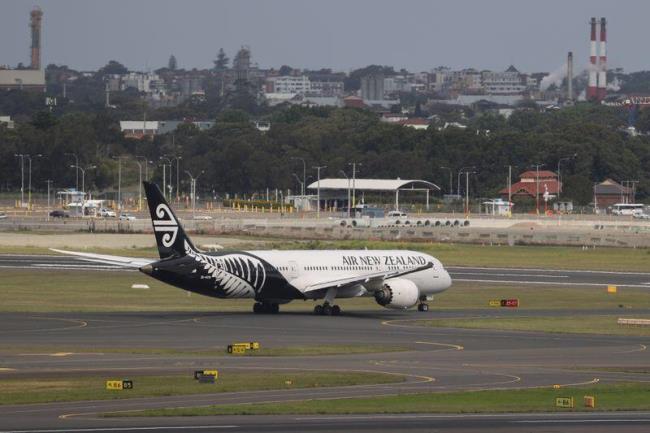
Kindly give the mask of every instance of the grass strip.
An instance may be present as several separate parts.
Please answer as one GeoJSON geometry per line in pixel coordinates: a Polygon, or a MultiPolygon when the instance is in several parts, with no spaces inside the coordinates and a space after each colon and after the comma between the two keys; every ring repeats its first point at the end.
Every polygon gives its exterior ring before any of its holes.
{"type": "Polygon", "coordinates": [[[283,372],[267,371],[221,371],[215,384],[201,384],[193,378],[193,371],[188,371],[188,375],[151,376],[127,377],[133,381],[135,387],[131,390],[114,391],[105,389],[106,380],[117,380],[128,379],[121,377],[27,378],[5,379],[0,380],[0,405],[55,402],[118,399],[180,395],[299,388],[309,388],[377,384],[401,382],[405,379],[401,376],[367,372],[314,372],[292,371],[283,372]]]}
{"type": "Polygon", "coordinates": [[[176,416],[252,415],[268,415],[367,414],[434,413],[497,413],[579,411],[594,410],[583,407],[583,397],[587,395],[596,396],[596,411],[645,410],[650,409],[650,387],[646,384],[618,384],[616,385],[600,385],[581,388],[562,388],[558,390],[545,388],[434,393],[363,398],[299,401],[295,402],[219,405],[190,408],[170,408],[105,414],[105,416],[131,417],[176,416]],[[555,408],[555,397],[574,397],[575,409],[555,408]]]}

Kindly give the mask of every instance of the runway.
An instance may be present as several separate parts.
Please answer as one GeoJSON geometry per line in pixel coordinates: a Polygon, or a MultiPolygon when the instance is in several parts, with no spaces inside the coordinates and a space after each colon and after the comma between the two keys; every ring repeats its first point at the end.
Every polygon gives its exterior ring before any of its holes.
{"type": "MultiPolygon", "coordinates": [[[[181,406],[370,396],[457,390],[502,389],[543,386],[642,381],[648,379],[646,374],[605,371],[601,367],[636,367],[648,365],[647,338],[448,329],[412,326],[413,313],[380,310],[375,312],[350,312],[337,318],[291,313],[267,316],[244,313],[105,313],[40,315],[15,313],[0,315],[0,339],[5,350],[0,351],[0,378],[23,377],[73,377],[80,374],[134,376],[148,374],[191,374],[194,369],[215,366],[225,375],[230,371],[299,371],[304,370],[385,372],[404,376],[405,381],[393,384],[313,389],[291,389],[80,402],[65,402],[29,405],[0,406],[0,430],[114,431],[196,431],[200,430],[269,431],[345,431],[354,430],[381,431],[475,431],[490,426],[501,431],[538,431],[607,431],[605,427],[619,431],[648,431],[650,420],[649,414],[575,414],[582,417],[565,419],[556,415],[468,416],[421,415],[314,417],[307,416],[178,418],[97,418],[98,413],[127,410],[181,406]],[[258,341],[266,348],[322,344],[367,344],[408,346],[406,351],[370,354],[292,357],[205,357],[190,355],[153,355],[145,353],[147,348],[177,349],[188,352],[220,347],[237,340],[258,341]],[[108,348],[142,348],[141,354],[111,353],[108,348]],[[52,348],[37,353],[21,352],[20,347],[52,348]]],[[[454,311],[443,314],[472,316],[475,312],[454,311]]]]}
{"type": "MultiPolygon", "coordinates": [[[[459,267],[455,266],[446,267],[454,281],[484,283],[530,285],[555,285],[583,287],[602,287],[610,284],[625,287],[650,289],[650,273],[565,270],[551,270],[528,268],[459,267]]],[[[88,262],[69,256],[43,255],[0,255],[0,269],[51,269],[74,270],[103,270],[108,271],[122,269],[114,266],[88,262]]]]}

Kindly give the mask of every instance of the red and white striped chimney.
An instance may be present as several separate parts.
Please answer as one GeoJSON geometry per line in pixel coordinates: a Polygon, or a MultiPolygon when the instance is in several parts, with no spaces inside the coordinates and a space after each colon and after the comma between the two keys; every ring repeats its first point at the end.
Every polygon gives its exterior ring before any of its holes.
{"type": "Polygon", "coordinates": [[[600,52],[598,73],[598,100],[602,100],[606,97],[607,77],[606,79],[607,69],[606,39],[606,19],[603,17],[600,22],[600,52]]]}
{"type": "Polygon", "coordinates": [[[597,58],[596,35],[596,29],[597,25],[596,18],[592,16],[591,21],[591,25],[590,60],[591,66],[589,70],[587,93],[587,100],[593,100],[598,97],[597,80],[597,58]]]}

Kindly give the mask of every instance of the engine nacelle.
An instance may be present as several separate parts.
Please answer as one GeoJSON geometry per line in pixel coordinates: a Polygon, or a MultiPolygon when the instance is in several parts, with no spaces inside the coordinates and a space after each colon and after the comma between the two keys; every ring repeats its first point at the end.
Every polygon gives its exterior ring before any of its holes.
{"type": "Polygon", "coordinates": [[[378,304],[387,308],[396,309],[407,309],[414,306],[418,302],[419,296],[419,290],[416,285],[412,281],[404,279],[392,279],[385,282],[384,286],[379,290],[375,292],[375,298],[378,304]]]}

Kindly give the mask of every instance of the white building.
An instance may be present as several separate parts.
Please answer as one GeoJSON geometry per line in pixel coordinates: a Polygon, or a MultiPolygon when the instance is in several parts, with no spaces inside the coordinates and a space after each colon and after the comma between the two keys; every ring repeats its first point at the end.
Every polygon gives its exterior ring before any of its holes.
{"type": "Polygon", "coordinates": [[[526,89],[526,81],[522,78],[522,74],[513,66],[510,66],[506,71],[502,72],[485,71],[481,73],[482,79],[483,87],[488,94],[495,95],[515,95],[524,93],[526,89]]]}
{"type": "Polygon", "coordinates": [[[301,76],[287,76],[271,77],[267,79],[266,93],[293,94],[305,94],[311,91],[311,84],[309,78],[303,75],[301,76]]]}
{"type": "Polygon", "coordinates": [[[15,125],[13,120],[12,120],[10,116],[0,116],[0,124],[6,124],[8,129],[14,129],[15,125]]]}

